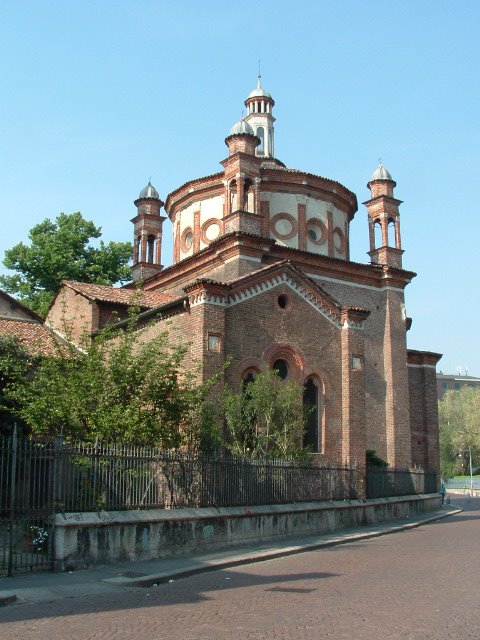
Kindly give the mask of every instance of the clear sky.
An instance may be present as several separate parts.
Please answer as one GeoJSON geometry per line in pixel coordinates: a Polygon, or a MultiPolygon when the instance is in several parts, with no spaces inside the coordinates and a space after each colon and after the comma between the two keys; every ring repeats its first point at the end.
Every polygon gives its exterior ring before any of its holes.
{"type": "MultiPolygon", "coordinates": [[[[27,238],[28,229],[45,218],[79,210],[103,228],[104,241],[132,239],[133,201],[150,178],[162,197],[186,181],[221,170],[218,162],[227,156],[224,138],[241,115],[245,98],[256,85],[257,61],[261,57],[264,86],[276,100],[276,156],[289,166],[337,180],[356,193],[360,206],[351,227],[351,259],[368,263],[368,232],[365,207],[361,203],[369,197],[366,184],[380,157],[397,183],[396,196],[403,201],[401,219],[404,267],[419,274],[406,289],[407,314],[413,318],[408,347],[445,353],[438,369],[454,374],[458,365],[480,376],[478,257],[479,206],[476,197],[480,173],[480,45],[480,2],[476,0],[438,0],[252,1],[55,0],[43,1],[26,0],[0,4],[0,203],[1,221],[0,252],[27,238]]],[[[172,263],[171,225],[165,224],[163,264],[172,263]]]]}

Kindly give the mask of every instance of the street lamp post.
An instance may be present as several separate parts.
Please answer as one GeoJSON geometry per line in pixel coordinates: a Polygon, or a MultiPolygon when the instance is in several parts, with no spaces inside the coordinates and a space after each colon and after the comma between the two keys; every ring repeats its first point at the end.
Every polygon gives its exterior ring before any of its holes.
{"type": "Polygon", "coordinates": [[[472,459],[472,455],[471,446],[469,446],[468,449],[462,450],[460,450],[459,457],[462,457],[462,454],[467,452],[468,450],[469,456],[470,476],[470,497],[473,497],[473,478],[472,459]]]}

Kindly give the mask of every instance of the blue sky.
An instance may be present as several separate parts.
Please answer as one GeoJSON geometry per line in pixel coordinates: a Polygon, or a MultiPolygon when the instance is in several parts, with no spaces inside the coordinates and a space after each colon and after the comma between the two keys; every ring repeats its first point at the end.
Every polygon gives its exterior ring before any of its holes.
{"type": "MultiPolygon", "coordinates": [[[[351,259],[367,263],[368,235],[365,207],[361,203],[369,197],[366,184],[380,157],[397,182],[396,196],[402,200],[401,225],[405,268],[419,273],[406,291],[407,314],[413,318],[408,347],[445,353],[439,369],[453,374],[459,365],[480,376],[480,343],[477,337],[480,306],[477,283],[479,214],[476,193],[480,172],[479,91],[480,48],[478,44],[480,5],[479,1],[304,1],[220,2],[126,0],[21,2],[0,5],[0,205],[1,219],[0,252],[27,238],[28,230],[43,218],[78,210],[103,228],[103,240],[131,240],[135,198],[150,178],[162,197],[185,181],[220,170],[219,161],[226,157],[225,136],[241,115],[244,100],[256,83],[257,59],[261,57],[264,85],[276,99],[276,154],[286,165],[338,180],[357,194],[359,208],[351,227],[351,259]]],[[[165,224],[163,264],[172,263],[171,225],[165,224]]]]}

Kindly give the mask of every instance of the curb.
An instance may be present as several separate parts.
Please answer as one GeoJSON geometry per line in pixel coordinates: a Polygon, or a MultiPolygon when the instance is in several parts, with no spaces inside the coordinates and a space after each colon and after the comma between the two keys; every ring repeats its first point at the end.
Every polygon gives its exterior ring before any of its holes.
{"type": "Polygon", "coordinates": [[[0,607],[5,606],[11,604],[17,600],[17,596],[16,594],[12,592],[8,592],[0,591],[0,607]]]}
{"type": "Polygon", "coordinates": [[[193,563],[177,570],[171,570],[133,578],[122,576],[103,579],[102,582],[121,587],[149,587],[198,574],[234,567],[297,554],[318,549],[364,540],[415,528],[463,512],[462,508],[455,508],[447,512],[438,513],[433,516],[414,522],[391,526],[387,529],[379,529],[362,533],[352,533],[330,537],[326,540],[320,540],[302,545],[298,545],[254,553],[250,552],[225,559],[206,560],[204,564],[193,563]]]}

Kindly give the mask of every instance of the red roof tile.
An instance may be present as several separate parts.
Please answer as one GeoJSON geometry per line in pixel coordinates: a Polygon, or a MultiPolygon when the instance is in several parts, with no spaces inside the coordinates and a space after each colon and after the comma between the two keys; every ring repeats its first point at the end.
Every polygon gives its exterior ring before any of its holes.
{"type": "Polygon", "coordinates": [[[59,343],[55,335],[39,322],[25,320],[21,320],[0,318],[0,336],[16,337],[24,348],[32,355],[55,355],[58,351],[57,347],[59,343]]]}
{"type": "Polygon", "coordinates": [[[106,285],[93,284],[74,281],[64,281],[64,285],[92,300],[128,305],[134,303],[138,303],[141,307],[153,308],[172,301],[177,298],[160,292],[152,291],[145,292],[140,290],[121,288],[117,288],[106,285]]]}

